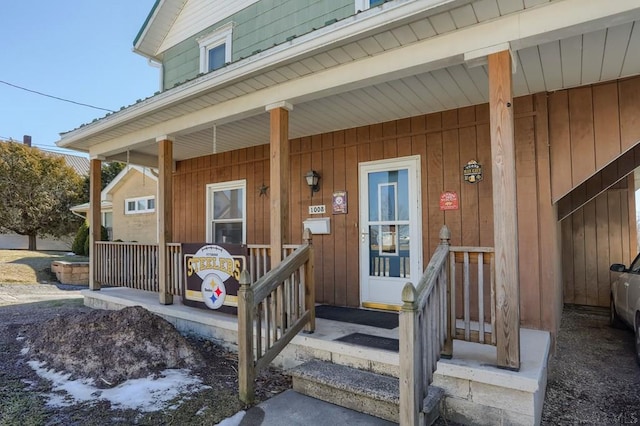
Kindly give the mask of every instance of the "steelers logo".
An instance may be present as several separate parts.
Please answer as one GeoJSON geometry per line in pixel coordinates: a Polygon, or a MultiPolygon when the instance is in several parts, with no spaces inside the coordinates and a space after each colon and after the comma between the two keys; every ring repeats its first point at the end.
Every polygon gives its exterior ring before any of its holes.
{"type": "Polygon", "coordinates": [[[226,289],[222,280],[215,274],[210,274],[205,276],[202,282],[201,289],[202,298],[207,307],[214,310],[218,309],[223,306],[226,295],[226,289]]]}

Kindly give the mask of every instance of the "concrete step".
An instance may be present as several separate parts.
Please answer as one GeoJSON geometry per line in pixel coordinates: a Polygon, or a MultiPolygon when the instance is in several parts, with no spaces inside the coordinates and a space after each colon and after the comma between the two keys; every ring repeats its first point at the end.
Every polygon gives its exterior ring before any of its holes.
{"type": "Polygon", "coordinates": [[[310,361],[289,371],[293,379],[293,389],[303,394],[350,409],[394,422],[399,422],[399,383],[397,378],[390,377],[341,365],[320,361],[310,361]]]}
{"type": "MultiPolygon", "coordinates": [[[[303,394],[353,410],[397,423],[399,422],[399,382],[397,378],[326,362],[314,360],[301,365],[289,371],[293,378],[293,389],[303,394]]],[[[425,400],[424,407],[427,411],[425,418],[430,426],[439,416],[440,402],[445,395],[441,388],[430,388],[429,395],[425,400]]]]}

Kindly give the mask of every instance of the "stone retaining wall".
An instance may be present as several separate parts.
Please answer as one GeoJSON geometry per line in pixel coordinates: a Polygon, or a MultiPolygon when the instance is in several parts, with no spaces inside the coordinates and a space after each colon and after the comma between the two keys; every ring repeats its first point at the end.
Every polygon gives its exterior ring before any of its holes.
{"type": "Polygon", "coordinates": [[[89,285],[89,262],[83,262],[53,261],[51,265],[51,271],[55,274],[58,281],[63,284],[82,285],[89,285]]]}

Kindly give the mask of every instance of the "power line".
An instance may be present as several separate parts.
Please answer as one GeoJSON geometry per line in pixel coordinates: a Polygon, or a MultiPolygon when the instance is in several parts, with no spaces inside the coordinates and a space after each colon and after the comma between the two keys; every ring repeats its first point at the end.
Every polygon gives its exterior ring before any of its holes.
{"type": "Polygon", "coordinates": [[[109,109],[99,107],[92,105],[71,100],[47,94],[16,85],[2,80],[0,80],[0,83],[22,90],[43,96],[70,103],[91,108],[104,111],[111,112],[116,112],[109,109]]]}

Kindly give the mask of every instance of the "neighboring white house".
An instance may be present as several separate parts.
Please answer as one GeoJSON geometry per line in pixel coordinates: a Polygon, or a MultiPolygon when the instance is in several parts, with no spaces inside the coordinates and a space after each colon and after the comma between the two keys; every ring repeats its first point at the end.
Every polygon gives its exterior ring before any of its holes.
{"type": "MultiPolygon", "coordinates": [[[[154,169],[131,165],[124,168],[101,192],[101,209],[102,225],[106,227],[109,235],[109,240],[136,241],[142,243],[157,243],[157,217],[155,207],[155,202],[157,194],[157,173],[154,169]]],[[[89,209],[89,202],[71,207],[71,211],[80,216],[85,218],[89,209]]]]}

